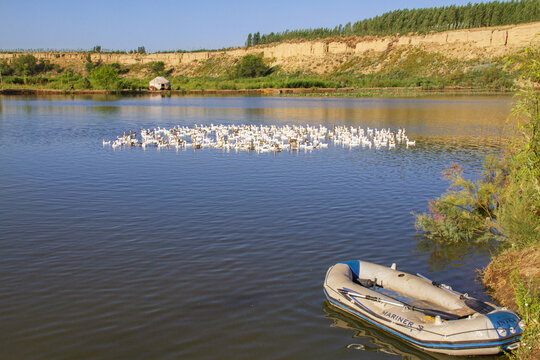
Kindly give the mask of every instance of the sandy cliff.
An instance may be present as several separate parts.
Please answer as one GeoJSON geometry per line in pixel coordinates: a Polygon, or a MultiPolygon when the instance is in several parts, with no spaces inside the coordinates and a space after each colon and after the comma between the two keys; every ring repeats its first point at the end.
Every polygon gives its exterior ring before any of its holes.
{"type": "MultiPolygon", "coordinates": [[[[217,61],[234,63],[239,58],[248,54],[262,54],[274,65],[280,65],[284,71],[295,71],[299,70],[317,73],[323,73],[331,71],[352,57],[370,56],[399,49],[420,48],[429,52],[438,52],[447,57],[462,59],[499,57],[528,46],[538,46],[540,42],[540,21],[535,23],[487,28],[459,30],[425,35],[413,35],[377,37],[356,37],[324,39],[313,41],[297,41],[263,45],[247,48],[239,48],[222,51],[183,53],[137,54],[123,54],[93,53],[91,57],[93,62],[100,61],[105,64],[114,63],[125,65],[143,64],[155,61],[163,61],[167,69],[174,69],[174,74],[194,74],[196,68],[210,61],[217,61]]],[[[40,59],[46,59],[63,67],[68,67],[83,71],[87,53],[75,52],[70,53],[46,52],[32,54],[40,59]]],[[[11,60],[20,54],[6,54],[0,54],[0,59],[11,60]]]]}

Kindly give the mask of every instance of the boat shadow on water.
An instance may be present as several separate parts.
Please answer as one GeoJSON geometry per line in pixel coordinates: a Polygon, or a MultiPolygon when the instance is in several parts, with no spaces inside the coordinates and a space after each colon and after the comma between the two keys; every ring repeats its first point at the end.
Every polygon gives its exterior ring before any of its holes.
{"type": "Polygon", "coordinates": [[[409,360],[429,360],[472,359],[493,360],[502,358],[500,355],[471,357],[472,356],[452,356],[443,354],[429,353],[416,348],[400,340],[396,337],[375,327],[367,322],[351,316],[335,307],[326,299],[323,304],[323,309],[326,313],[325,317],[334,321],[330,326],[353,331],[352,337],[355,341],[347,345],[347,349],[373,352],[379,352],[397,356],[409,360]]]}

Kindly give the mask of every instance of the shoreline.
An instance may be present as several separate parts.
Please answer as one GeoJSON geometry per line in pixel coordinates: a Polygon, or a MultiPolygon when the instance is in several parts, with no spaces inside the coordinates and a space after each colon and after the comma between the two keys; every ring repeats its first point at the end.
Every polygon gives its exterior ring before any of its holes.
{"type": "Polygon", "coordinates": [[[83,90],[77,89],[73,90],[51,89],[19,88],[12,88],[0,89],[0,95],[117,95],[132,96],[137,95],[150,96],[154,95],[169,96],[205,96],[209,95],[228,96],[251,96],[255,95],[264,96],[318,96],[335,96],[366,97],[379,95],[384,96],[412,96],[435,95],[511,95],[516,92],[512,90],[496,90],[481,88],[449,87],[442,89],[424,89],[421,87],[388,87],[384,88],[379,88],[285,88],[277,89],[273,88],[257,89],[221,90],[216,89],[178,90],[163,90],[159,91],[143,89],[139,90],[95,90],[89,89],[83,90]]]}

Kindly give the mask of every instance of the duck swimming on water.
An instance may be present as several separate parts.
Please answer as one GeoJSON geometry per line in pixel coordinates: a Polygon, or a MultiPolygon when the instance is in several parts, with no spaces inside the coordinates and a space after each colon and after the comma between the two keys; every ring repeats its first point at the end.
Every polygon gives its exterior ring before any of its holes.
{"type": "Polygon", "coordinates": [[[103,146],[110,145],[114,148],[125,146],[141,146],[145,149],[149,146],[160,148],[168,147],[179,148],[193,147],[195,149],[212,148],[226,150],[265,152],[300,151],[311,151],[328,147],[328,142],[331,141],[334,145],[350,149],[359,147],[380,149],[384,148],[393,149],[399,144],[403,144],[407,147],[416,145],[416,141],[408,139],[404,129],[396,129],[398,130],[355,127],[351,126],[334,126],[330,129],[322,125],[317,126],[285,125],[281,126],[273,125],[218,125],[213,124],[209,125],[178,126],[168,129],[158,127],[151,130],[141,128],[139,141],[136,131],[124,131],[122,136],[117,137],[113,142],[102,140],[103,146]]]}

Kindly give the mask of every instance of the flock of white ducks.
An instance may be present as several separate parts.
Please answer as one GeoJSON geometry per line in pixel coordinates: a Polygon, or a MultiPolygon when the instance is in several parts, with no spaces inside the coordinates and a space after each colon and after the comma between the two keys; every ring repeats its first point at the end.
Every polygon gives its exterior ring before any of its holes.
{"type": "Polygon", "coordinates": [[[316,149],[327,148],[330,142],[337,146],[348,148],[360,147],[377,149],[384,148],[392,149],[399,145],[408,147],[415,145],[415,141],[410,141],[403,128],[397,130],[341,126],[334,126],[330,128],[321,125],[313,126],[285,125],[281,126],[271,125],[211,125],[177,126],[170,129],[163,128],[141,129],[139,138],[134,131],[126,132],[112,141],[103,141],[103,146],[110,146],[114,148],[129,146],[165,148],[185,149],[190,147],[196,149],[212,148],[225,150],[265,152],[300,151],[310,151],[316,149]]]}

